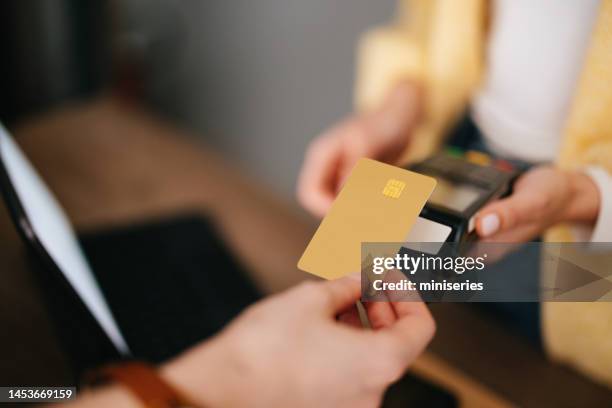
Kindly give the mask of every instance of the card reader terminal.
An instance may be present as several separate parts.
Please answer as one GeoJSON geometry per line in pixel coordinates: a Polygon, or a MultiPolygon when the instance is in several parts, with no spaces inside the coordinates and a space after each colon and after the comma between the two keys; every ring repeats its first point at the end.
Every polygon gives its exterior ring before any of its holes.
{"type": "Polygon", "coordinates": [[[491,201],[510,194],[513,182],[521,174],[512,164],[503,160],[494,160],[484,153],[473,151],[465,152],[453,149],[435,155],[422,162],[410,166],[410,170],[436,178],[438,183],[433,193],[419,216],[451,227],[452,231],[447,241],[459,244],[470,242],[476,238],[475,230],[475,216],[478,211],[491,201]]]}

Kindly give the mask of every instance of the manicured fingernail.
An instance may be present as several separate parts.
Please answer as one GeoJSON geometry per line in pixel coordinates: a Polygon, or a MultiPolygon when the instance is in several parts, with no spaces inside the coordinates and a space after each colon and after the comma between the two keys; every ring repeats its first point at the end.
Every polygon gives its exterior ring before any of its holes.
{"type": "Polygon", "coordinates": [[[500,227],[500,220],[497,214],[492,213],[487,215],[481,219],[480,226],[481,235],[487,237],[492,235],[498,231],[500,227]]]}

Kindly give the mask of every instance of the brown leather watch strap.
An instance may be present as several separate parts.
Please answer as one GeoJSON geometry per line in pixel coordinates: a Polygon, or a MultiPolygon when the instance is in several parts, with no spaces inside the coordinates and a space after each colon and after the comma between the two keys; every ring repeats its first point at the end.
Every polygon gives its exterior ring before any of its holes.
{"type": "Polygon", "coordinates": [[[88,379],[88,384],[97,384],[109,382],[116,382],[126,387],[148,408],[197,407],[195,405],[161,378],[155,368],[143,362],[127,362],[105,366],[100,369],[95,371],[88,379]]]}

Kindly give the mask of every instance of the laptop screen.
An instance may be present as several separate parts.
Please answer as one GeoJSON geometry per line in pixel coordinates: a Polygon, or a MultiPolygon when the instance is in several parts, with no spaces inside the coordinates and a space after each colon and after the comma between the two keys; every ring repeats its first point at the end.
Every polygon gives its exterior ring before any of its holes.
{"type": "Polygon", "coordinates": [[[0,158],[19,201],[30,223],[22,222],[19,226],[28,238],[38,240],[78,295],[119,352],[124,355],[130,354],[127,344],[97,283],[89,265],[80,247],[73,229],[68,219],[60,206],[41,178],[3,126],[0,123],[0,158]]]}

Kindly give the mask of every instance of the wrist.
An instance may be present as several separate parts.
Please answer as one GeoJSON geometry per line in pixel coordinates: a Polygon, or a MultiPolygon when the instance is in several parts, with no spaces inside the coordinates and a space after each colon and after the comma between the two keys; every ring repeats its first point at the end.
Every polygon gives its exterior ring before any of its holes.
{"type": "Polygon", "coordinates": [[[570,222],[591,223],[595,223],[599,214],[600,202],[599,190],[597,186],[590,176],[582,172],[576,171],[570,171],[566,173],[568,178],[569,192],[569,197],[562,221],[570,222]]]}
{"type": "Polygon", "coordinates": [[[228,350],[224,341],[215,338],[165,364],[160,369],[160,374],[166,380],[199,406],[206,407],[243,406],[249,403],[242,399],[249,394],[242,382],[245,373],[241,373],[233,354],[228,350]]]}
{"type": "Polygon", "coordinates": [[[79,397],[75,404],[69,405],[81,406],[90,408],[105,407],[111,407],[118,406],[128,408],[132,407],[137,408],[142,407],[141,401],[136,397],[124,386],[114,384],[112,385],[85,391],[79,394],[79,397]]]}

